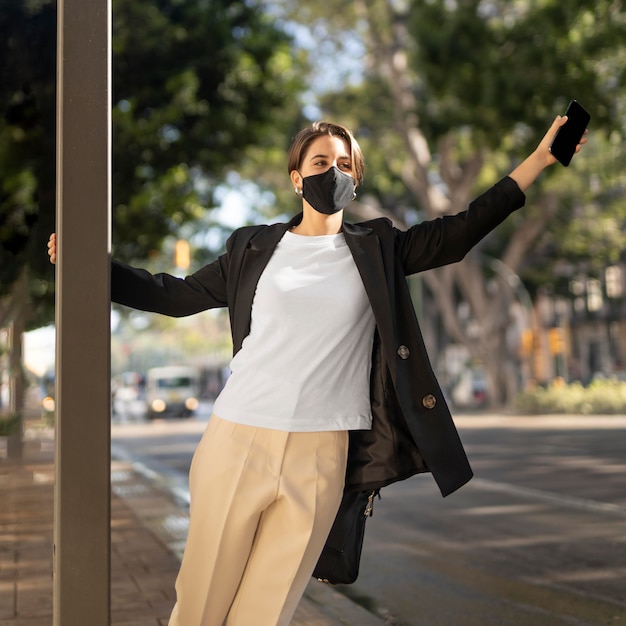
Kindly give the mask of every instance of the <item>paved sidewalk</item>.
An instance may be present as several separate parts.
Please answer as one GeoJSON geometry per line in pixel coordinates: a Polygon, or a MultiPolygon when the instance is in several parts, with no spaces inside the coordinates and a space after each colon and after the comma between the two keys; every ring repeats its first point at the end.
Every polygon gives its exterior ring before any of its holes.
{"type": "MultiPolygon", "coordinates": [[[[187,514],[185,508],[176,502],[173,496],[137,472],[130,463],[114,460],[112,464],[111,579],[111,624],[115,626],[166,626],[174,600],[174,584],[187,527],[187,514]]],[[[36,419],[27,423],[22,463],[18,465],[9,461],[0,442],[0,626],[50,626],[52,622],[52,561],[54,474],[54,443],[52,430],[41,428],[36,419]]],[[[355,604],[332,587],[312,580],[292,622],[292,626],[381,626],[384,621],[355,604]]]]}

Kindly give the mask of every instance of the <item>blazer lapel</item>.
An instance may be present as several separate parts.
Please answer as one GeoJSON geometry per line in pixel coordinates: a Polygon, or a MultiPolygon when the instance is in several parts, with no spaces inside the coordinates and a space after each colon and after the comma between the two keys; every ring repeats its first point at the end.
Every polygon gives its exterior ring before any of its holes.
{"type": "Polygon", "coordinates": [[[287,223],[279,223],[268,226],[250,239],[244,252],[239,272],[239,279],[237,285],[236,300],[234,304],[235,314],[233,321],[233,332],[234,352],[238,351],[244,339],[249,333],[250,329],[252,305],[258,282],[276,247],[286,231],[302,219],[301,213],[287,223]]]}
{"type": "MultiPolygon", "coordinates": [[[[386,272],[385,263],[379,237],[369,228],[344,222],[344,235],[353,257],[372,307],[382,345],[395,350],[395,344],[392,305],[394,301],[394,283],[386,274],[392,275],[393,267],[388,267],[386,272]]],[[[391,360],[390,365],[391,371],[396,360],[391,360]]],[[[388,263],[393,263],[393,259],[389,259],[388,263]]]]}
{"type": "MultiPolygon", "coordinates": [[[[394,288],[393,281],[387,277],[380,241],[372,229],[344,222],[343,227],[346,242],[351,252],[369,298],[383,345],[393,349],[395,345],[392,305],[394,301],[394,288]]],[[[301,213],[287,223],[273,224],[264,229],[250,239],[244,252],[240,268],[236,297],[233,330],[234,352],[238,351],[244,338],[249,334],[250,328],[252,305],[258,282],[276,247],[286,231],[300,222],[302,218],[301,213]]],[[[388,272],[392,275],[392,267],[387,267],[388,272]]],[[[394,263],[391,258],[388,263],[394,263]]]]}

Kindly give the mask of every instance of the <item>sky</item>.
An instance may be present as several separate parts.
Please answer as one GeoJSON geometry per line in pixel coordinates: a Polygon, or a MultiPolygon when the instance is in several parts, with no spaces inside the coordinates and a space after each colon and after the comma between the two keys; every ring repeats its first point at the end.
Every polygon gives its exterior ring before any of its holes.
{"type": "Polygon", "coordinates": [[[27,368],[40,376],[50,369],[54,368],[55,352],[55,337],[56,335],[54,326],[47,326],[24,334],[23,353],[24,351],[24,362],[27,368]]]}

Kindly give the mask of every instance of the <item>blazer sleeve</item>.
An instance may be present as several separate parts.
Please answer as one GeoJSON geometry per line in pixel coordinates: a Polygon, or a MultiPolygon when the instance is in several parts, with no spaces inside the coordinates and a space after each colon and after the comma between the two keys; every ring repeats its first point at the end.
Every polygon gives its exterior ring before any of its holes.
{"type": "Polygon", "coordinates": [[[516,210],[525,204],[525,196],[515,181],[507,176],[470,203],[468,209],[455,215],[449,215],[418,224],[405,231],[395,230],[397,249],[406,275],[408,275],[460,261],[477,243],[516,210]]]}
{"type": "Polygon", "coordinates": [[[143,269],[134,268],[114,260],[112,261],[111,276],[111,298],[113,302],[141,310],[159,313],[174,317],[187,316],[208,309],[227,306],[226,287],[228,272],[228,255],[224,254],[215,261],[205,266],[193,274],[183,279],[165,273],[153,274],[143,269]]]}

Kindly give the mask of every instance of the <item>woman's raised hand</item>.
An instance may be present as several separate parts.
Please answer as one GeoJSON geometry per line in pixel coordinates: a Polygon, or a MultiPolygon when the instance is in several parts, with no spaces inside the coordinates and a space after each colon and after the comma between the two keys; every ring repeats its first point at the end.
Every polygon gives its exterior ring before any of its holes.
{"type": "Polygon", "coordinates": [[[57,246],[56,237],[56,233],[51,233],[47,246],[48,250],[48,254],[50,258],[50,262],[55,265],[56,261],[56,256],[57,246]]]}
{"type": "MultiPolygon", "coordinates": [[[[557,116],[538,146],[537,150],[546,161],[547,165],[555,164],[557,160],[550,151],[550,146],[558,131],[567,121],[567,116],[557,116]]],[[[580,152],[581,148],[587,141],[587,131],[586,129],[583,135],[576,147],[575,152],[576,153],[580,152]]]]}
{"type": "MultiPolygon", "coordinates": [[[[567,120],[567,116],[557,116],[537,147],[520,165],[513,170],[509,176],[516,181],[521,191],[525,192],[536,179],[543,169],[554,164],[558,160],[550,153],[550,146],[559,129],[567,120]]],[[[577,154],[587,141],[587,130],[586,130],[575,150],[577,154]]]]}

